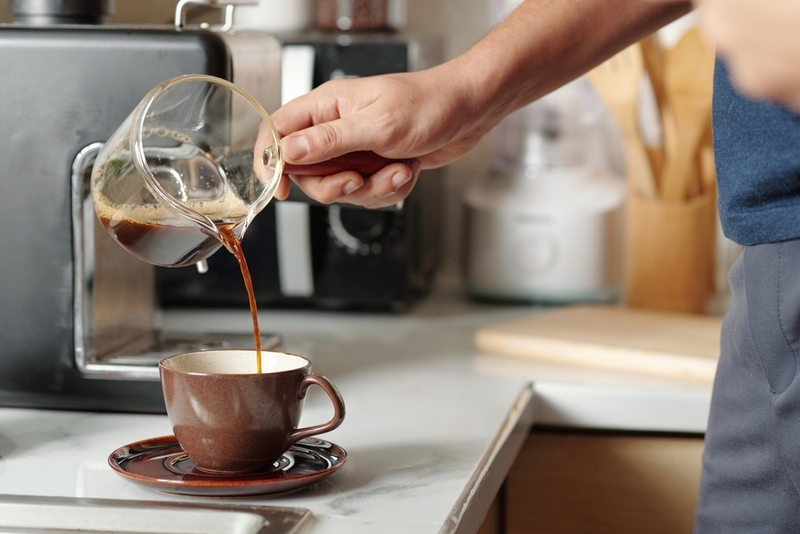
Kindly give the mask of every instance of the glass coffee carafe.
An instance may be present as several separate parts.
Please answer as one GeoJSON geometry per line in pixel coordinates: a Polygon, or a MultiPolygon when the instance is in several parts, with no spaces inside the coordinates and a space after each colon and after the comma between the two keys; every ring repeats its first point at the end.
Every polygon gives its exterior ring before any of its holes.
{"type": "Polygon", "coordinates": [[[228,81],[205,75],[186,75],[167,80],[152,89],[106,143],[98,155],[92,173],[91,193],[99,220],[116,242],[142,260],[159,266],[178,267],[202,262],[224,244],[219,232],[224,229],[240,239],[253,218],[272,199],[284,168],[279,150],[279,137],[263,107],[249,95],[228,81]]]}
{"type": "Polygon", "coordinates": [[[132,254],[149,263],[167,267],[178,267],[201,263],[223,245],[225,235],[240,241],[253,218],[269,203],[278,187],[282,174],[324,176],[353,170],[366,178],[389,164],[398,162],[410,165],[409,160],[391,160],[367,151],[351,153],[310,165],[285,165],[280,154],[279,136],[265,110],[254,98],[232,83],[212,76],[196,74],[171,78],[151,90],[100,150],[92,171],[91,194],[99,220],[116,242],[132,254]]]}

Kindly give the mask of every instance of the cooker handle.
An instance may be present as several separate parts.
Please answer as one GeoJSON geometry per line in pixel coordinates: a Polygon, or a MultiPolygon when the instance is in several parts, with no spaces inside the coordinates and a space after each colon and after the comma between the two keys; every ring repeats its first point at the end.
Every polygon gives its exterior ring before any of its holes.
{"type": "Polygon", "coordinates": [[[259,2],[256,0],[180,0],[176,6],[175,19],[175,27],[179,30],[184,28],[186,24],[186,15],[185,8],[189,5],[201,5],[210,7],[214,7],[225,10],[224,17],[224,23],[220,26],[213,27],[214,30],[223,31],[227,31],[231,29],[233,22],[233,11],[236,5],[255,5],[259,2]]]}

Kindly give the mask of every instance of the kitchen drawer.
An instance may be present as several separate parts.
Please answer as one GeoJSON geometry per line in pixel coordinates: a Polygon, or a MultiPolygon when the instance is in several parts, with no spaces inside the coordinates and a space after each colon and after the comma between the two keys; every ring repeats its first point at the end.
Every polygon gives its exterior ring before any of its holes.
{"type": "Polygon", "coordinates": [[[607,433],[561,430],[536,430],[530,434],[509,474],[504,489],[504,512],[505,534],[672,534],[691,533],[701,471],[702,436],[628,433],[607,433]]]}

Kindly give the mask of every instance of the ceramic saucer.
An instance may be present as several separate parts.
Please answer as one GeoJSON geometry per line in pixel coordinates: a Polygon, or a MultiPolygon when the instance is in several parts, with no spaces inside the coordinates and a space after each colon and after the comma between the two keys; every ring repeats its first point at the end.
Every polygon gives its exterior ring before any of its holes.
{"type": "Polygon", "coordinates": [[[198,470],[178,444],[174,436],[163,436],[133,443],[117,449],[109,456],[108,461],[112,469],[125,478],[135,483],[148,488],[176,494],[200,496],[242,496],[284,493],[300,489],[325,479],[338,470],[346,459],[346,453],[340,446],[315,438],[308,438],[297,442],[277,461],[272,469],[242,474],[214,474],[198,470]]]}

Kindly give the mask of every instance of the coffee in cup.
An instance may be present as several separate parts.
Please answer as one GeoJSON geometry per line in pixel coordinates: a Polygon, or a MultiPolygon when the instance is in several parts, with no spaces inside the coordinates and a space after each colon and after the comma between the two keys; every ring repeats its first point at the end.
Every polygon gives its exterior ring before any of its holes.
{"type": "Polygon", "coordinates": [[[310,372],[311,362],[300,356],[279,352],[261,352],[261,373],[257,370],[257,359],[255,350],[235,350],[231,349],[190,352],[167,357],[159,363],[163,393],[168,416],[179,445],[200,470],[209,472],[232,473],[270,469],[294,443],[301,439],[331,431],[341,424],[345,415],[345,406],[342,397],[332,382],[323,376],[310,372]],[[316,384],[330,397],[334,408],[333,418],[326,423],[298,429],[306,388],[316,384]]]}

